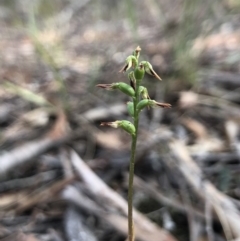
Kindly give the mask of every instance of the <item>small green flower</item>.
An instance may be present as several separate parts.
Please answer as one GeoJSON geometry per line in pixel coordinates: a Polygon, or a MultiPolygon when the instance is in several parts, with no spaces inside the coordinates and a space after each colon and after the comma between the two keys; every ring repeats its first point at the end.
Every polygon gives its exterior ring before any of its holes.
{"type": "Polygon", "coordinates": [[[145,108],[146,107],[154,107],[152,108],[156,107],[169,108],[171,108],[171,104],[165,103],[156,102],[155,100],[148,99],[144,99],[140,101],[137,105],[137,110],[138,112],[145,108]]]}
{"type": "Polygon", "coordinates": [[[143,61],[139,64],[143,64],[144,66],[145,71],[150,75],[155,77],[159,79],[160,80],[162,80],[153,69],[152,65],[148,62],[147,61],[143,61]]]}
{"type": "Polygon", "coordinates": [[[119,72],[125,72],[131,68],[131,67],[135,68],[137,64],[137,58],[135,56],[131,55],[127,57],[125,65],[123,67],[119,72]]]}
{"type": "Polygon", "coordinates": [[[136,135],[135,134],[136,131],[134,126],[130,121],[124,120],[118,120],[120,121],[108,122],[103,122],[99,125],[102,126],[109,126],[115,128],[120,128],[124,130],[128,133],[132,135],[136,135]]]}
{"type": "Polygon", "coordinates": [[[148,94],[147,88],[143,86],[139,86],[139,95],[141,95],[143,99],[150,99],[149,95],[148,94]]]}
{"type": "Polygon", "coordinates": [[[123,82],[116,82],[118,83],[106,84],[99,84],[96,86],[107,90],[111,90],[118,89],[124,93],[131,97],[134,97],[135,95],[135,90],[129,85],[123,82]]]}

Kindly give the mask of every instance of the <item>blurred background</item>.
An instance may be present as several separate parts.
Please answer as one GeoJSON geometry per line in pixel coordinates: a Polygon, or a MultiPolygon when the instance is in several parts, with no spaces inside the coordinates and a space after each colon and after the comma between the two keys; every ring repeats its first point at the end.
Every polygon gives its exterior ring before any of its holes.
{"type": "Polygon", "coordinates": [[[123,81],[128,83],[127,74],[119,73],[127,56],[139,45],[142,50],[140,59],[149,61],[163,80],[162,82],[150,76],[146,76],[143,83],[148,89],[150,97],[156,101],[171,103],[172,109],[151,109],[142,111],[136,160],[134,204],[137,241],[174,241],[208,241],[240,240],[240,55],[240,0],[124,0],[120,1],[112,0],[0,0],[0,240],[33,241],[124,241],[127,235],[127,195],[128,167],[131,138],[121,130],[98,126],[101,122],[125,119],[131,120],[126,111],[126,104],[129,98],[120,92],[97,89],[96,85],[123,81]]]}

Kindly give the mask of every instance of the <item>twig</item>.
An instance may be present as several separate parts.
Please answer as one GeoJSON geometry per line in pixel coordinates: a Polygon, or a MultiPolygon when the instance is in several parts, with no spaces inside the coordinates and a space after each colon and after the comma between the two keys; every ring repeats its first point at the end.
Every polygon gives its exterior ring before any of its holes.
{"type": "Polygon", "coordinates": [[[68,134],[69,134],[68,124],[64,113],[60,112],[54,126],[46,136],[40,139],[27,143],[22,146],[18,147],[11,151],[3,154],[0,157],[0,179],[4,179],[4,175],[13,168],[26,162],[32,160],[34,161],[33,157],[35,157],[43,153],[51,148],[60,144],[65,141],[69,138],[68,134]]]}
{"type": "Polygon", "coordinates": [[[51,181],[55,179],[58,175],[57,171],[51,170],[50,171],[42,172],[37,174],[30,177],[24,178],[15,179],[0,183],[0,192],[3,192],[15,189],[19,191],[21,189],[28,188],[34,186],[40,185],[43,183],[51,181]]]}
{"type": "Polygon", "coordinates": [[[156,188],[152,185],[150,185],[146,182],[145,182],[138,177],[135,176],[134,181],[134,185],[138,188],[142,190],[149,195],[158,200],[162,203],[168,206],[175,208],[180,211],[186,213],[184,212],[190,211],[190,210],[195,213],[195,215],[201,218],[204,218],[204,214],[199,210],[193,207],[191,207],[191,209],[186,205],[183,205],[180,200],[178,200],[174,197],[175,198],[170,198],[163,194],[160,190],[156,188]]]}
{"type": "Polygon", "coordinates": [[[55,183],[49,187],[39,192],[34,194],[30,194],[24,199],[21,202],[18,206],[15,211],[19,214],[37,204],[45,202],[50,199],[56,195],[62,190],[64,189],[64,187],[73,182],[76,179],[73,177],[59,181],[55,183]]]}
{"type": "Polygon", "coordinates": [[[208,238],[209,241],[214,241],[214,235],[212,227],[212,209],[210,201],[209,201],[207,196],[206,195],[205,208],[205,212],[206,226],[206,230],[208,238]]]}
{"type": "Polygon", "coordinates": [[[97,241],[97,239],[91,231],[87,227],[84,223],[84,218],[80,214],[76,208],[72,205],[70,205],[67,210],[65,216],[64,223],[65,229],[68,239],[68,240],[72,240],[91,241],[97,241]]]}

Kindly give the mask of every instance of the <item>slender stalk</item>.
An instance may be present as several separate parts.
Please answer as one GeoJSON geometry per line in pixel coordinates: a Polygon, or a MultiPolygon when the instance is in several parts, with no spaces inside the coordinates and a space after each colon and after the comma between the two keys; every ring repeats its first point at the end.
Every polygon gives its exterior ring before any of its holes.
{"type": "Polygon", "coordinates": [[[128,74],[128,76],[131,85],[122,82],[110,84],[97,84],[98,87],[110,90],[113,89],[117,89],[121,91],[128,96],[132,97],[132,102],[128,102],[128,111],[130,115],[134,118],[134,123],[126,120],[118,120],[114,122],[102,122],[100,126],[110,126],[114,128],[121,128],[132,136],[131,153],[129,169],[128,201],[128,241],[134,241],[135,239],[134,227],[133,214],[133,184],[134,176],[135,158],[137,142],[138,134],[139,113],[143,108],[148,107],[153,107],[158,106],[164,108],[169,108],[172,106],[170,104],[157,102],[155,100],[151,100],[145,87],[140,85],[145,74],[146,73],[153,76],[158,79],[161,80],[161,79],[153,69],[152,65],[147,61],[142,61],[138,65],[138,61],[140,54],[141,48],[138,46],[133,53],[133,54],[127,57],[125,64],[119,72],[125,72],[132,68],[135,69],[128,74]],[[143,98],[140,101],[140,96],[143,98]]]}
{"type": "Polygon", "coordinates": [[[137,105],[139,101],[139,82],[141,82],[137,80],[136,83],[135,98],[133,98],[134,108],[134,121],[135,131],[136,129],[135,135],[132,136],[131,153],[129,169],[129,177],[128,196],[128,229],[129,237],[128,241],[134,241],[135,237],[134,230],[133,211],[133,181],[134,177],[135,157],[136,149],[138,134],[138,129],[139,115],[137,111],[137,105]]]}

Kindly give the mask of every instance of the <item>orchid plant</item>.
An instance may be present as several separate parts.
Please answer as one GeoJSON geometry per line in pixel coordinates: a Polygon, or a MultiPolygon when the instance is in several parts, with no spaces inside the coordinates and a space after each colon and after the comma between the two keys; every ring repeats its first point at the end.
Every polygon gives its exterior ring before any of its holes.
{"type": "Polygon", "coordinates": [[[139,58],[141,49],[139,45],[131,55],[127,57],[125,65],[123,67],[119,72],[128,72],[128,78],[130,82],[130,85],[123,82],[114,83],[110,84],[99,84],[96,86],[108,90],[118,90],[129,96],[132,100],[127,103],[127,110],[129,114],[133,119],[133,123],[127,120],[119,120],[112,122],[102,122],[100,126],[109,126],[115,128],[121,128],[132,136],[131,151],[129,169],[128,199],[128,241],[134,241],[135,237],[134,231],[133,210],[133,187],[134,171],[136,150],[138,135],[139,114],[144,108],[149,107],[156,107],[169,108],[172,106],[167,103],[160,103],[154,100],[150,99],[147,88],[141,85],[145,74],[146,73],[155,77],[160,80],[162,80],[153,69],[152,65],[146,61],[141,61],[139,64],[139,58]]]}

